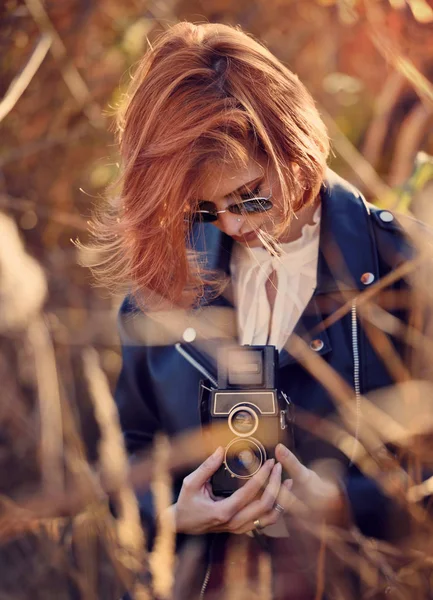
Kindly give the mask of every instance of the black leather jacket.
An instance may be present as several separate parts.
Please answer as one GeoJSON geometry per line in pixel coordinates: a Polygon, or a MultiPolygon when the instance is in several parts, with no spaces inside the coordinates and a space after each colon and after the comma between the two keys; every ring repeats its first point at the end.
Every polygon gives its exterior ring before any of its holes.
{"type": "MultiPolygon", "coordinates": [[[[357,411],[362,411],[362,395],[393,383],[389,372],[373,347],[363,323],[355,300],[357,296],[394,270],[412,255],[413,250],[396,218],[389,212],[368,205],[356,189],[330,171],[322,190],[322,209],[320,243],[316,291],[294,331],[310,345],[311,354],[319,355],[348,385],[353,392],[348,400],[357,411]],[[349,307],[339,319],[337,312],[344,304],[349,307]],[[333,315],[335,319],[323,327],[324,320],[333,315]]],[[[137,344],[133,337],[131,326],[136,318],[146,319],[128,296],[120,309],[120,327],[123,355],[123,364],[116,391],[116,400],[128,451],[135,454],[152,442],[156,432],[163,431],[172,436],[200,426],[197,393],[204,370],[215,377],[215,362],[198,342],[184,342],[182,326],[170,342],[163,345],[137,344]]],[[[392,499],[384,494],[376,482],[366,477],[351,463],[349,458],[328,444],[298,427],[296,431],[296,451],[306,465],[316,459],[331,456],[343,462],[345,470],[344,484],[354,520],[364,534],[379,538],[389,538],[396,529],[395,519],[396,507],[392,499]]],[[[283,350],[280,355],[280,386],[298,409],[319,417],[327,417],[335,413],[335,403],[329,390],[287,351],[283,350]]],[[[196,231],[195,246],[200,249],[206,247],[207,267],[228,272],[232,240],[211,225],[203,225],[196,231]]],[[[139,495],[142,518],[149,532],[153,532],[152,501],[150,492],[139,495]]],[[[226,309],[229,316],[234,311],[229,299],[222,295],[208,303],[205,297],[196,315],[208,306],[226,309]]],[[[393,293],[406,288],[408,282],[398,278],[386,288],[392,300],[393,293]]],[[[404,345],[391,335],[386,336],[400,356],[405,352],[404,345]]],[[[391,307],[391,312],[403,320],[407,320],[406,307],[391,307]]],[[[175,494],[179,491],[182,481],[175,481],[175,494]]],[[[185,329],[191,324],[185,320],[185,329]]]]}

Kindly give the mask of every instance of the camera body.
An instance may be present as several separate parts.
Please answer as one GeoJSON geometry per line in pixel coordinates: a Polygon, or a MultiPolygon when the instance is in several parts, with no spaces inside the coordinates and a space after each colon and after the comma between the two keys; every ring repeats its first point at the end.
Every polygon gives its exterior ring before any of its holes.
{"type": "Polygon", "coordinates": [[[278,361],[278,352],[274,346],[233,346],[220,348],[218,355],[218,388],[211,388],[205,381],[200,384],[200,405],[201,421],[211,439],[212,445],[224,447],[224,463],[213,476],[211,482],[214,495],[229,496],[247,481],[257,472],[267,459],[273,458],[276,445],[281,442],[293,448],[293,410],[289,399],[277,389],[278,361]]]}

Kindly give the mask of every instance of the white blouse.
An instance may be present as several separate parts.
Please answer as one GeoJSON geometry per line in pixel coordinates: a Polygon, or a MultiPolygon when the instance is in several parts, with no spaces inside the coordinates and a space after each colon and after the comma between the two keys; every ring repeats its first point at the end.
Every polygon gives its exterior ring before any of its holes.
{"type": "MultiPolygon", "coordinates": [[[[317,268],[319,244],[321,208],[319,205],[313,216],[313,224],[307,224],[303,226],[301,235],[296,241],[281,244],[282,256],[274,257],[264,248],[251,248],[235,243],[230,266],[237,310],[238,333],[241,344],[256,345],[275,345],[280,351],[295,327],[301,315],[311,298],[317,283],[317,268]],[[266,283],[273,270],[275,271],[276,291],[273,310],[271,311],[266,289],[266,283]]],[[[279,519],[277,523],[264,528],[263,533],[271,537],[286,537],[290,535],[284,520],[279,519]]]]}
{"type": "Polygon", "coordinates": [[[281,350],[295,327],[301,315],[311,298],[317,283],[317,269],[319,242],[321,206],[319,206],[313,215],[313,224],[307,224],[303,226],[301,235],[297,240],[281,245],[282,251],[281,256],[272,256],[264,247],[252,248],[236,243],[232,255],[230,267],[237,310],[238,330],[240,345],[273,345],[281,350]],[[267,280],[273,271],[275,271],[276,291],[273,310],[271,311],[266,289],[267,280]]]}

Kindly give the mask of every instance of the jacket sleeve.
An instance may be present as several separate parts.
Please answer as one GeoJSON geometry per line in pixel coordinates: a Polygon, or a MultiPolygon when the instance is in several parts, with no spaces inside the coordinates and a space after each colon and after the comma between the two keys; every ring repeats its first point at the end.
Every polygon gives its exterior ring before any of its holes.
{"type": "MultiPolygon", "coordinates": [[[[137,309],[130,299],[126,298],[122,304],[119,314],[119,331],[122,348],[122,365],[115,392],[115,400],[118,410],[120,423],[124,438],[127,451],[131,457],[151,446],[155,435],[161,428],[157,400],[155,396],[151,379],[147,368],[149,348],[138,344],[128,335],[125,323],[137,313],[137,309]]],[[[151,544],[155,533],[154,508],[150,490],[137,492],[142,522],[147,532],[149,544],[151,544]]]]}
{"type": "Polygon", "coordinates": [[[340,485],[346,506],[344,518],[347,516],[349,522],[354,524],[360,531],[365,536],[391,542],[405,537],[408,533],[409,521],[407,511],[393,498],[386,493],[378,482],[362,473],[354,463],[349,466],[348,457],[332,444],[312,434],[304,431],[302,437],[302,446],[298,448],[302,462],[310,467],[318,460],[330,460],[341,465],[341,474],[340,485]]]}
{"type": "Polygon", "coordinates": [[[405,537],[409,532],[409,516],[406,510],[384,492],[376,481],[360,473],[357,469],[353,469],[345,481],[345,486],[352,519],[363,535],[392,542],[405,537]]]}

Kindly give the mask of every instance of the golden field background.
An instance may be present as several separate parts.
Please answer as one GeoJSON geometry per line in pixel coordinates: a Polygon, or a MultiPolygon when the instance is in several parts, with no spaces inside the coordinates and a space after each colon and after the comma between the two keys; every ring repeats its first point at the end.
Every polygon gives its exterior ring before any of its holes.
{"type": "MultiPolygon", "coordinates": [[[[241,26],[261,40],[300,77],[313,94],[333,140],[332,168],[357,185],[370,201],[411,213],[433,225],[431,208],[433,180],[433,2],[426,0],[223,0],[6,0],[0,8],[0,415],[0,598],[104,598],[120,598],[123,588],[135,589],[135,598],[172,597],[173,539],[169,526],[161,522],[154,555],[147,556],[132,488],[153,485],[162,508],[169,500],[170,469],[181,448],[186,464],[192,440],[181,440],[172,448],[160,438],[153,459],[146,457],[129,472],[111,396],[120,364],[115,314],[120,300],[94,287],[90,273],[79,265],[74,239],[87,240],[87,223],[93,206],[103,201],[105,189],[117,172],[117,156],[112,133],[112,116],[135,64],[156,35],[179,20],[222,22],[241,26]],[[114,520],[107,509],[109,497],[123,517],[114,520]],[[155,584],[151,590],[147,575],[152,570],[155,584]]],[[[403,550],[385,546],[371,549],[368,541],[360,538],[338,542],[359,545],[362,551],[359,565],[369,598],[381,598],[395,578],[404,583],[408,599],[426,599],[425,582],[430,580],[431,547],[424,539],[403,550]]],[[[232,596],[268,599],[266,566],[262,567],[263,585],[254,591],[232,575],[232,596]]],[[[431,459],[426,449],[422,459],[431,459]]]]}

